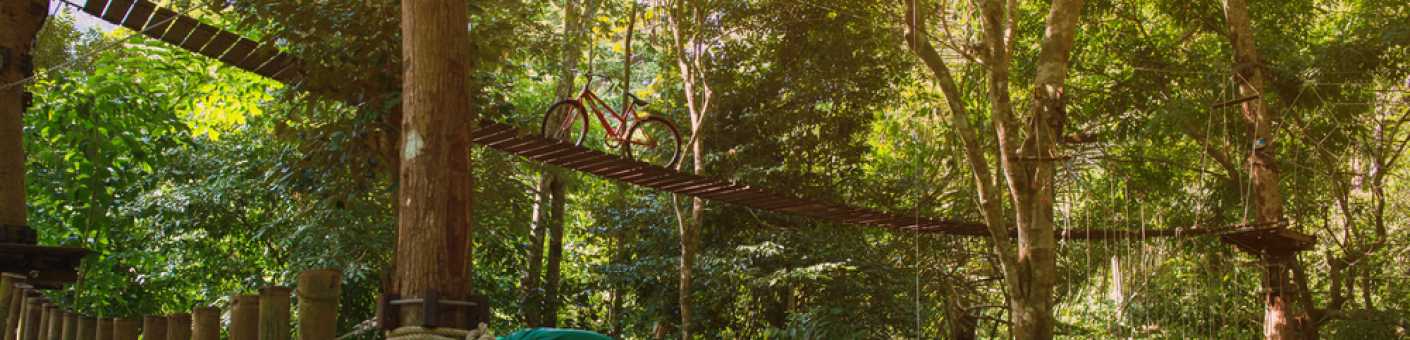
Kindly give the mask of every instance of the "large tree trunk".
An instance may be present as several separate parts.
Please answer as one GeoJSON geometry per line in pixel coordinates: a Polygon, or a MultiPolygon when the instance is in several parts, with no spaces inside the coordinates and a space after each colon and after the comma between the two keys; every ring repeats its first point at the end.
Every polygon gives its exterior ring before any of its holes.
{"type": "Polygon", "coordinates": [[[47,16],[50,1],[46,0],[7,0],[0,3],[0,36],[0,80],[0,229],[9,226],[22,226],[27,224],[26,211],[25,167],[22,137],[22,116],[25,109],[25,84],[21,82],[32,74],[32,57],[30,53],[35,39],[47,16]]]}
{"type": "MultiPolygon", "coordinates": [[[[471,214],[472,177],[469,153],[470,128],[476,114],[471,111],[466,79],[469,68],[466,2],[461,0],[402,1],[402,36],[404,68],[400,182],[397,204],[399,215],[396,265],[393,291],[405,298],[423,297],[433,291],[446,299],[465,300],[472,292],[470,276],[472,223],[471,214]]],[[[401,325],[421,325],[424,317],[418,308],[401,308],[401,325]]],[[[445,313],[434,323],[469,328],[458,313],[445,313]]]]}
{"type": "MultiPolygon", "coordinates": [[[[1283,216],[1283,206],[1279,185],[1279,172],[1276,165],[1276,138],[1274,125],[1278,119],[1277,113],[1268,109],[1264,96],[1264,81],[1262,71],[1262,62],[1257,51],[1245,0],[1226,0],[1225,5],[1226,22],[1229,26],[1228,36],[1235,59],[1234,76],[1241,98],[1255,97],[1242,104],[1243,114],[1254,149],[1248,156],[1252,189],[1252,200],[1255,225],[1271,226],[1281,223],[1283,216]]],[[[1298,295],[1297,286],[1292,283],[1292,268],[1298,265],[1295,253],[1260,254],[1266,271],[1262,282],[1265,304],[1264,335],[1266,339],[1298,339],[1303,337],[1298,330],[1298,320],[1306,320],[1293,299],[1298,295]]]]}
{"type": "Polygon", "coordinates": [[[1008,290],[1013,334],[1018,339],[1052,339],[1055,322],[1052,314],[1054,286],[1056,282],[1056,245],[1053,222],[1054,187],[1054,162],[1057,158],[1057,139],[1064,123],[1064,86],[1082,0],[1056,0],[1052,2],[1037,62],[1032,109],[1028,117],[1016,118],[1009,93],[1009,73],[1014,27],[1014,4],[999,0],[986,0],[982,6],[985,45],[980,54],[987,66],[991,117],[998,144],[998,158],[1015,212],[1014,221],[1017,231],[1017,249],[1010,248],[1008,230],[1003,222],[1001,197],[973,127],[969,126],[959,90],[943,61],[926,39],[923,10],[912,1],[907,1],[908,45],[937,76],[951,110],[951,120],[965,145],[966,158],[974,172],[980,196],[980,204],[1004,272],[1008,290]]]}

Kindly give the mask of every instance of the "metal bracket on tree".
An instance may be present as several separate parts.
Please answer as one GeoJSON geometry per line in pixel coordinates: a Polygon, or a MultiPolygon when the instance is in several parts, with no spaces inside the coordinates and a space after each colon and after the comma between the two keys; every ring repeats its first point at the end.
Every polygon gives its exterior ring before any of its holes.
{"type": "Polygon", "coordinates": [[[436,291],[432,290],[426,292],[423,297],[417,298],[402,299],[399,294],[390,293],[384,294],[379,298],[378,320],[383,330],[392,330],[405,325],[401,325],[401,308],[408,305],[421,305],[422,324],[417,326],[428,328],[447,327],[466,327],[473,328],[477,323],[489,321],[488,298],[478,295],[472,295],[469,300],[454,300],[442,299],[436,291]],[[448,312],[453,312],[461,309],[463,317],[463,325],[441,324],[441,314],[448,312]]]}

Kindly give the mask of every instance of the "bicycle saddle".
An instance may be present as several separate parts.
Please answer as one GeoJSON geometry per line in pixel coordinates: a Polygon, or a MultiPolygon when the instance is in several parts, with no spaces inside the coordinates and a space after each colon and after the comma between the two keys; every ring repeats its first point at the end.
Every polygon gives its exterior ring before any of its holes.
{"type": "Polygon", "coordinates": [[[642,107],[640,106],[645,106],[649,104],[649,102],[642,99],[641,99],[633,94],[629,93],[628,94],[628,95],[632,100],[635,106],[642,107]]]}

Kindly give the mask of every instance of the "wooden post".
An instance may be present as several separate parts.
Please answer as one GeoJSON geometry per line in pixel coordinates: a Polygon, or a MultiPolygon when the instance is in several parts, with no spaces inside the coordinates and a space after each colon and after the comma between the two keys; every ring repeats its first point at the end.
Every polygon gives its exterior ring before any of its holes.
{"type": "Polygon", "coordinates": [[[94,317],[86,316],[81,315],[78,320],[77,333],[77,340],[95,340],[96,333],[97,321],[94,317]]]}
{"type": "MultiPolygon", "coordinates": [[[[463,0],[401,1],[402,50],[404,65],[399,186],[397,203],[398,233],[395,262],[395,276],[390,290],[404,299],[421,298],[433,294],[445,300],[467,300],[472,292],[470,279],[472,174],[469,153],[470,127],[476,122],[467,91],[466,80],[470,66],[467,27],[467,2],[463,0]]],[[[467,328],[460,312],[448,311],[439,315],[437,320],[425,320],[420,305],[410,304],[398,308],[399,324],[407,326],[434,324],[446,329],[467,328]]]]}
{"type": "Polygon", "coordinates": [[[27,284],[22,282],[15,282],[10,285],[11,288],[8,295],[10,299],[8,304],[7,313],[5,320],[5,332],[3,336],[3,340],[15,340],[19,337],[20,324],[23,319],[24,313],[27,308],[26,295],[26,291],[31,287],[27,284]]]}
{"type": "Polygon", "coordinates": [[[166,340],[191,340],[192,330],[192,318],[191,314],[185,313],[170,314],[166,319],[166,340]]]}
{"type": "Polygon", "coordinates": [[[131,318],[121,318],[113,320],[113,330],[112,332],[113,340],[138,340],[138,328],[141,322],[137,319],[131,318]]]}
{"type": "Polygon", "coordinates": [[[219,308],[208,307],[198,307],[194,309],[192,314],[193,322],[192,340],[220,340],[220,319],[221,317],[219,308]]]}
{"type": "Polygon", "coordinates": [[[299,340],[332,340],[336,338],[336,324],[338,316],[338,306],[341,289],[341,273],[336,269],[308,270],[299,275],[297,287],[297,292],[299,303],[299,340]]]}
{"type": "Polygon", "coordinates": [[[22,142],[22,115],[26,104],[24,86],[6,86],[23,80],[32,74],[31,50],[33,42],[48,13],[49,0],[0,0],[0,46],[0,60],[4,60],[0,67],[0,228],[23,228],[27,223],[26,214],[24,156],[22,142]]]}
{"type": "Polygon", "coordinates": [[[232,300],[229,334],[229,340],[258,340],[259,308],[259,297],[255,295],[237,295],[232,300]]]}
{"type": "Polygon", "coordinates": [[[40,331],[43,318],[43,298],[36,296],[30,296],[26,298],[26,304],[24,314],[24,318],[21,322],[21,327],[19,340],[40,340],[40,331]]]}
{"type": "Polygon", "coordinates": [[[288,340],[290,336],[290,315],[291,291],[290,287],[270,286],[260,290],[258,309],[259,310],[258,323],[259,340],[288,340]]]}
{"type": "Polygon", "coordinates": [[[70,311],[62,311],[62,321],[60,337],[61,340],[76,340],[77,338],[78,314],[70,311]]]}
{"type": "Polygon", "coordinates": [[[11,273],[0,273],[0,320],[5,320],[3,327],[3,331],[7,334],[13,333],[13,325],[10,324],[9,320],[16,316],[18,307],[22,305],[20,301],[15,299],[16,284],[23,282],[23,276],[11,273]]]}
{"type": "Polygon", "coordinates": [[[142,330],[142,340],[166,340],[166,318],[162,316],[148,315],[143,317],[142,330]]]}
{"type": "Polygon", "coordinates": [[[45,319],[43,323],[43,327],[41,338],[49,340],[61,340],[62,324],[62,314],[58,306],[51,303],[45,305],[45,319]]]}
{"type": "Polygon", "coordinates": [[[94,340],[113,340],[113,330],[114,318],[98,318],[94,340]]]}

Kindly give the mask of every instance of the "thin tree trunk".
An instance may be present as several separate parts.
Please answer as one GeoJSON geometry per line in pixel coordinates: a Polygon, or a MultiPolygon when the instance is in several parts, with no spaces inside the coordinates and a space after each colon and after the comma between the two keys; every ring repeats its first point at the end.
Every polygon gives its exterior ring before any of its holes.
{"type": "MultiPolygon", "coordinates": [[[[1236,63],[1234,76],[1241,97],[1258,97],[1241,104],[1253,148],[1248,157],[1252,189],[1252,200],[1255,223],[1262,225],[1275,225],[1283,219],[1283,206],[1279,185],[1279,172],[1276,166],[1276,138],[1274,125],[1278,119],[1277,113],[1269,109],[1263,96],[1264,86],[1261,60],[1256,49],[1246,2],[1242,0],[1226,0],[1224,9],[1229,30],[1228,35],[1236,63]]],[[[1298,294],[1296,285],[1291,282],[1292,267],[1298,265],[1295,253],[1264,254],[1262,258],[1265,271],[1263,286],[1265,304],[1264,339],[1300,339],[1298,320],[1303,318],[1293,298],[1298,294]]]]}
{"type": "Polygon", "coordinates": [[[1014,221],[1017,231],[1017,248],[1012,248],[996,179],[989,176],[991,172],[974,127],[970,126],[960,91],[943,60],[926,39],[924,20],[925,10],[907,0],[907,44],[936,76],[951,113],[951,121],[964,144],[966,158],[974,173],[983,217],[988,225],[1005,276],[1015,337],[1021,339],[1052,339],[1055,323],[1052,312],[1056,267],[1056,246],[1053,223],[1054,183],[1053,179],[1057,142],[1065,119],[1063,89],[1082,0],[1057,0],[1052,2],[1038,58],[1032,109],[1028,118],[1015,118],[1009,90],[1010,50],[1015,30],[1013,5],[1002,0],[988,0],[981,4],[985,45],[981,54],[987,66],[991,121],[998,143],[998,158],[1015,212],[1014,221]]]}
{"type": "MultiPolygon", "coordinates": [[[[692,172],[697,175],[704,174],[703,151],[703,137],[700,133],[712,98],[712,92],[704,75],[704,43],[700,40],[703,8],[691,8],[692,3],[682,2],[667,15],[676,54],[676,61],[681,78],[690,121],[690,137],[687,143],[692,157],[692,172]]],[[[682,339],[691,339],[693,335],[691,324],[692,314],[693,270],[699,239],[705,202],[699,198],[693,198],[689,219],[681,218],[681,211],[676,211],[680,232],[681,252],[679,294],[682,339]]],[[[672,204],[676,206],[674,194],[672,204]]]]}
{"type": "Polygon", "coordinates": [[[33,43],[47,16],[50,2],[46,0],[9,0],[0,2],[0,34],[0,51],[5,51],[0,66],[0,228],[11,226],[22,226],[27,224],[26,214],[24,154],[22,138],[22,116],[25,109],[25,85],[19,82],[32,74],[31,51],[33,43]]]}
{"type": "MultiPolygon", "coordinates": [[[[557,297],[561,274],[561,262],[564,215],[566,201],[564,176],[558,168],[546,168],[541,176],[534,208],[534,226],[529,268],[534,286],[525,285],[525,289],[534,289],[525,301],[525,316],[531,325],[556,326],[559,305],[557,297]],[[545,233],[549,237],[547,267],[542,282],[538,280],[542,266],[545,233]]],[[[556,92],[557,98],[569,98],[573,93],[587,27],[595,13],[597,2],[593,0],[569,1],[564,2],[564,32],[561,66],[556,92]]]]}
{"type": "Polygon", "coordinates": [[[551,183],[550,188],[552,199],[552,206],[549,215],[549,247],[546,267],[544,297],[544,307],[542,320],[544,327],[557,327],[557,316],[560,303],[558,295],[560,286],[564,231],[564,217],[565,205],[563,180],[556,180],[551,183]]]}
{"type": "Polygon", "coordinates": [[[539,284],[542,271],[544,248],[547,227],[545,223],[546,206],[549,200],[549,184],[554,178],[546,171],[535,185],[535,198],[532,209],[530,242],[526,259],[527,267],[521,280],[521,314],[524,321],[529,327],[536,327],[541,325],[542,288],[539,284]]]}
{"type": "MultiPolygon", "coordinates": [[[[470,127],[475,121],[467,90],[469,38],[467,32],[467,3],[460,0],[427,1],[402,1],[402,50],[404,63],[402,137],[400,142],[401,160],[398,201],[398,233],[395,283],[391,289],[404,298],[423,297],[433,291],[446,299],[465,300],[472,292],[470,276],[472,223],[471,215],[472,175],[469,153],[470,127]]],[[[415,308],[401,308],[401,325],[421,325],[423,314],[415,308]]],[[[455,328],[466,328],[459,313],[446,313],[437,320],[425,320],[455,328]]]]}

